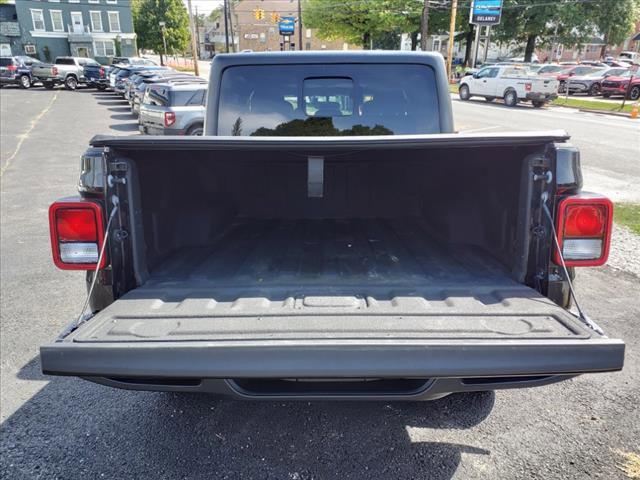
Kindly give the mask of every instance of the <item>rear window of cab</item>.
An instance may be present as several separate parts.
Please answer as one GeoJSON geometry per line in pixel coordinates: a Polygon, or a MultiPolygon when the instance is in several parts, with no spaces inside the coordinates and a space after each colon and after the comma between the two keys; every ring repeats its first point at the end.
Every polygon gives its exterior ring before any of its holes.
{"type": "Polygon", "coordinates": [[[440,131],[438,102],[435,75],[431,67],[419,64],[363,64],[295,65],[236,66],[225,69],[222,75],[218,116],[218,135],[247,136],[338,136],[420,134],[436,133],[440,131]]]}

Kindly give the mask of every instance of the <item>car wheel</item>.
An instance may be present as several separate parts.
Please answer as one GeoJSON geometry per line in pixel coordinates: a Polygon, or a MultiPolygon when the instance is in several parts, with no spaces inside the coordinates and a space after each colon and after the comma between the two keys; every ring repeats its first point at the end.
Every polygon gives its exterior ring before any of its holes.
{"type": "Polygon", "coordinates": [[[97,84],[96,86],[97,90],[102,91],[104,91],[106,88],[106,86],[101,84],[97,84]]]}
{"type": "Polygon", "coordinates": [[[588,94],[591,96],[596,96],[600,94],[600,85],[596,83],[594,83],[589,89],[588,94]]]}
{"type": "Polygon", "coordinates": [[[50,90],[54,88],[54,84],[51,82],[43,82],[43,84],[44,88],[50,90]]]}
{"type": "Polygon", "coordinates": [[[544,106],[545,104],[545,102],[544,101],[534,100],[532,102],[533,107],[536,108],[540,108],[544,106]]]}
{"type": "Polygon", "coordinates": [[[518,98],[516,92],[513,90],[508,90],[504,95],[504,101],[505,105],[510,107],[514,107],[516,106],[518,102],[518,98]]]}
{"type": "Polygon", "coordinates": [[[492,102],[496,99],[494,98],[496,97],[489,96],[485,97],[485,99],[487,102],[492,102]]]}
{"type": "Polygon", "coordinates": [[[471,96],[470,94],[469,87],[466,85],[462,85],[459,89],[459,95],[460,99],[464,101],[469,100],[471,96]]]}
{"type": "Polygon", "coordinates": [[[610,98],[611,95],[607,93],[603,93],[603,98],[610,98]]]}
{"type": "Polygon", "coordinates": [[[64,85],[65,83],[65,88],[69,90],[74,90],[78,87],[78,82],[76,78],[72,76],[70,76],[65,79],[64,85]]]}
{"type": "Polygon", "coordinates": [[[197,125],[190,128],[189,129],[186,134],[190,136],[202,136],[203,134],[203,126],[199,125],[197,125]]]}
{"type": "Polygon", "coordinates": [[[629,99],[634,101],[639,99],[640,97],[640,85],[637,85],[632,88],[629,93],[629,99]]]}
{"type": "Polygon", "coordinates": [[[32,85],[29,75],[21,75],[20,79],[20,83],[22,88],[27,89],[31,87],[32,85]]]}

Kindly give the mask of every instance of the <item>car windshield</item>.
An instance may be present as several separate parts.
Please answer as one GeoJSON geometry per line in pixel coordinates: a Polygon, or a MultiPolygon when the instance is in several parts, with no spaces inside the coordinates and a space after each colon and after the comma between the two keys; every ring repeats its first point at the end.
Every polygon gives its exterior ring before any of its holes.
{"type": "Polygon", "coordinates": [[[222,77],[219,110],[218,134],[240,136],[316,136],[381,135],[435,133],[440,129],[434,71],[428,66],[392,64],[346,65],[336,64],[329,67],[317,65],[239,66],[226,69],[222,77]]]}
{"type": "Polygon", "coordinates": [[[599,69],[590,72],[584,75],[586,77],[595,78],[604,76],[607,73],[608,69],[599,69]]]}

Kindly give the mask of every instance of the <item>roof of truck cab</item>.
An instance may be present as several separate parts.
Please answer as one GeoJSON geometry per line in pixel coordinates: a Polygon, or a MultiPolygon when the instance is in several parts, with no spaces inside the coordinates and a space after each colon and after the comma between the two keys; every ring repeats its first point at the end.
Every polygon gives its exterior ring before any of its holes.
{"type": "Polygon", "coordinates": [[[370,50],[368,51],[297,51],[275,52],[252,52],[225,54],[219,54],[214,57],[213,64],[220,63],[226,66],[233,65],[267,64],[272,63],[419,63],[432,64],[443,56],[438,53],[430,52],[370,50]]]}

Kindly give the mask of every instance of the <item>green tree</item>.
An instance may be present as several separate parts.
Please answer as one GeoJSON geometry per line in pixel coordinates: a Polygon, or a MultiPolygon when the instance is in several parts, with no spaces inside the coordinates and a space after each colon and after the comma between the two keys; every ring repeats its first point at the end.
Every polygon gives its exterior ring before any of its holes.
{"type": "Polygon", "coordinates": [[[610,4],[615,3],[607,0],[602,0],[595,2],[542,2],[538,0],[505,0],[502,17],[500,25],[493,30],[492,36],[496,41],[521,43],[525,45],[524,52],[524,60],[530,62],[536,47],[546,46],[556,42],[568,46],[574,46],[584,42],[597,33],[588,11],[592,9],[608,9],[610,4]]]}
{"type": "Polygon", "coordinates": [[[181,0],[137,0],[132,5],[132,9],[134,21],[134,27],[137,34],[139,47],[153,50],[161,55],[161,63],[164,63],[164,49],[162,33],[160,22],[165,22],[165,37],[167,53],[182,52],[186,51],[190,42],[189,21],[186,7],[181,0]]]}
{"type": "Polygon", "coordinates": [[[411,7],[400,8],[403,4],[414,3],[414,0],[407,2],[396,0],[361,0],[357,1],[331,0],[307,0],[303,8],[304,13],[303,20],[305,27],[316,28],[321,39],[343,39],[350,43],[358,44],[365,48],[370,48],[375,37],[382,36],[393,32],[406,31],[407,21],[411,7]]]}
{"type": "Polygon", "coordinates": [[[617,45],[622,43],[634,30],[635,23],[640,19],[640,0],[617,0],[609,2],[599,8],[591,8],[585,12],[590,17],[593,24],[602,37],[603,41],[603,45],[601,51],[601,57],[605,56],[610,45],[617,45]]]}

